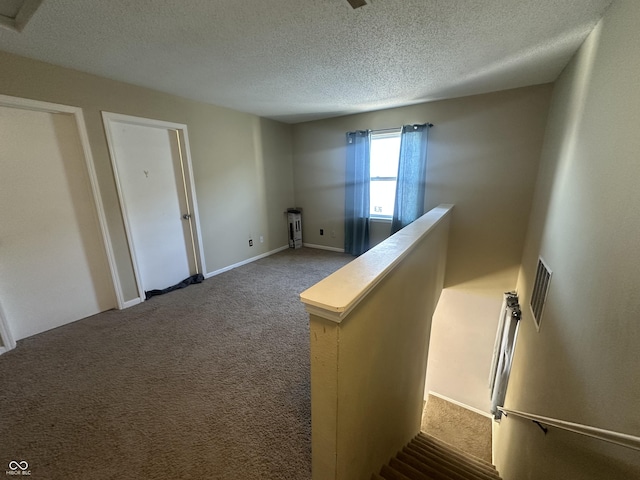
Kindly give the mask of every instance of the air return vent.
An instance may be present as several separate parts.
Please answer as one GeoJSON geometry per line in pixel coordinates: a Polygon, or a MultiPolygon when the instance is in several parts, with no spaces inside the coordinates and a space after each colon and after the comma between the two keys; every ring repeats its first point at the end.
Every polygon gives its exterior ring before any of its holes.
{"type": "Polygon", "coordinates": [[[548,291],[552,272],[549,269],[541,257],[540,257],[538,262],[534,287],[531,296],[530,304],[535,323],[538,330],[540,329],[540,324],[548,291]]]}

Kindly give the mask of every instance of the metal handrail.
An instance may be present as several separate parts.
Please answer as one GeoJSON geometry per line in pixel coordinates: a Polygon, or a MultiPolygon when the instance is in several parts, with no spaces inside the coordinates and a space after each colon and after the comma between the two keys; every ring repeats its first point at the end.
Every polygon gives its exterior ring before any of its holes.
{"type": "Polygon", "coordinates": [[[512,415],[530,420],[542,427],[542,424],[561,429],[607,442],[635,450],[640,451],[640,437],[581,424],[519,411],[499,407],[497,408],[507,416],[512,415]]]}

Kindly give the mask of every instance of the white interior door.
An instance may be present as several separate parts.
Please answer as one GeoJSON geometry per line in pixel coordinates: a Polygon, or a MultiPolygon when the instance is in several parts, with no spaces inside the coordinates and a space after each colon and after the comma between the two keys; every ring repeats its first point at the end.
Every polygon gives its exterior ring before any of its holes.
{"type": "Polygon", "coordinates": [[[0,301],[7,325],[13,337],[18,340],[114,307],[114,292],[87,170],[87,166],[74,115],[0,106],[0,301]]]}
{"type": "Polygon", "coordinates": [[[110,145],[132,253],[136,267],[139,285],[142,291],[167,288],[198,272],[195,237],[193,229],[183,154],[184,147],[178,129],[140,124],[144,119],[136,119],[135,123],[125,120],[116,120],[105,117],[105,122],[108,126],[110,145]]]}

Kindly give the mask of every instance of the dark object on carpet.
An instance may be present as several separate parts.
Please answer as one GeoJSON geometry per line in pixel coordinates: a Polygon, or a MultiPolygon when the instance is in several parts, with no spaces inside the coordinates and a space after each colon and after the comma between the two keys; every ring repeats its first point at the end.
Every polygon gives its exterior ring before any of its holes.
{"type": "Polygon", "coordinates": [[[34,479],[110,479],[307,480],[311,478],[310,367],[308,318],[298,294],[353,259],[348,255],[304,248],[287,250],[125,310],[107,312],[19,341],[17,348],[0,356],[0,464],[27,460],[34,479]]]}
{"type": "Polygon", "coordinates": [[[492,419],[452,403],[433,395],[429,395],[423,414],[422,425],[422,431],[447,443],[452,446],[487,462],[492,462],[492,419]]]}
{"type": "Polygon", "coordinates": [[[161,290],[153,290],[145,291],[145,299],[147,300],[152,297],[164,294],[180,289],[184,288],[190,285],[195,284],[201,283],[204,279],[203,275],[198,273],[189,277],[175,285],[166,288],[161,290]]]}

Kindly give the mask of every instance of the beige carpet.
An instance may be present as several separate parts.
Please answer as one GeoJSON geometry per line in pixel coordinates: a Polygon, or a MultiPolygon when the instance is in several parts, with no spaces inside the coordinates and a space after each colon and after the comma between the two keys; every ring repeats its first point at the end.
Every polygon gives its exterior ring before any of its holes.
{"type": "Polygon", "coordinates": [[[422,431],[442,440],[455,447],[488,462],[492,462],[492,423],[491,419],[442,399],[436,396],[429,395],[423,414],[422,425],[422,431]]]}
{"type": "Polygon", "coordinates": [[[111,311],[20,341],[16,349],[0,356],[0,463],[6,468],[10,461],[28,461],[32,479],[67,479],[288,479],[305,480],[311,478],[310,401],[308,318],[297,294],[353,259],[347,255],[308,249],[285,251],[177,291],[150,300],[124,311],[111,311]]]}

